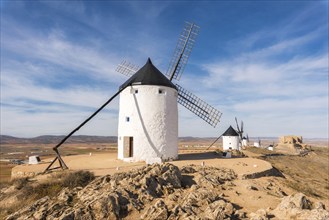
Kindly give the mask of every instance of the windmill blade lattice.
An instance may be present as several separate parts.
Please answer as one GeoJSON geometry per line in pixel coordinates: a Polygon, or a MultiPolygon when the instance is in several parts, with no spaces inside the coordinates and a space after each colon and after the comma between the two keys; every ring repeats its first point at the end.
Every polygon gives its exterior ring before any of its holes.
{"type": "Polygon", "coordinates": [[[170,80],[174,79],[179,80],[183,72],[188,60],[195,42],[196,37],[199,31],[199,27],[193,23],[186,22],[182,32],[178,41],[176,47],[175,51],[170,63],[166,74],[169,78],[170,80]]]}
{"type": "Polygon", "coordinates": [[[138,66],[127,61],[122,61],[121,64],[119,64],[116,70],[118,72],[129,77],[133,75],[135,73],[140,69],[139,66],[138,66]]]}
{"type": "Polygon", "coordinates": [[[178,103],[185,107],[192,112],[198,116],[212,126],[215,127],[220,120],[222,113],[218,110],[213,107],[190,92],[180,86],[180,85],[176,84],[176,86],[178,90],[178,103]]]}

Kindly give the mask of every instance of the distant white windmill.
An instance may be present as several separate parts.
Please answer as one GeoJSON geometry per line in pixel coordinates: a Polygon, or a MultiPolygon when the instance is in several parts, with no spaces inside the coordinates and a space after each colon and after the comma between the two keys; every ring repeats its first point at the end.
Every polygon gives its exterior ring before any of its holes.
{"type": "Polygon", "coordinates": [[[239,136],[240,146],[240,147],[244,147],[248,146],[249,138],[247,133],[247,137],[243,136],[244,130],[244,124],[242,120],[241,121],[241,126],[239,127],[237,118],[235,116],[235,120],[237,128],[237,132],[239,136]]]}
{"type": "Polygon", "coordinates": [[[240,146],[239,148],[240,142],[239,135],[237,131],[230,126],[225,132],[221,135],[223,140],[223,151],[234,150],[240,150],[240,146]]]}
{"type": "Polygon", "coordinates": [[[239,128],[238,122],[236,117],[235,116],[235,120],[237,128],[236,130],[231,126],[213,142],[207,149],[207,150],[210,148],[222,137],[223,143],[223,149],[224,151],[233,150],[239,150],[244,147],[248,146],[249,138],[247,133],[247,137],[243,136],[244,129],[243,131],[244,124],[242,120],[241,122],[241,126],[239,128]]]}

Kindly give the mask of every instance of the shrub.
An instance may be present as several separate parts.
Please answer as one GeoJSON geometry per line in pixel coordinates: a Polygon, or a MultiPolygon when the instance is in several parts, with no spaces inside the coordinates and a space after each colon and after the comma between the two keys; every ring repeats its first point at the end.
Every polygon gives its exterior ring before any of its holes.
{"type": "Polygon", "coordinates": [[[19,190],[23,188],[27,185],[28,185],[29,179],[30,178],[27,177],[23,178],[16,178],[11,181],[11,184],[14,185],[17,190],[19,190]]]}
{"type": "MultiPolygon", "coordinates": [[[[20,209],[33,203],[37,200],[47,196],[51,198],[56,196],[65,186],[71,189],[75,187],[84,187],[95,178],[94,174],[89,171],[78,171],[76,172],[61,172],[54,174],[46,181],[41,183],[30,181],[29,178],[18,178],[13,180],[9,182],[1,182],[0,187],[9,187],[10,185],[14,185],[17,191],[15,193],[17,197],[18,201],[14,203],[7,206],[0,206],[0,219],[4,219],[8,215],[13,213],[20,209]]],[[[5,197],[2,197],[3,200],[5,197]]]]}
{"type": "Polygon", "coordinates": [[[83,187],[85,186],[93,180],[95,179],[95,177],[93,173],[89,171],[76,171],[78,172],[73,172],[66,175],[68,176],[64,176],[62,182],[62,186],[65,187],[72,188],[70,189],[77,187],[83,187]]]}

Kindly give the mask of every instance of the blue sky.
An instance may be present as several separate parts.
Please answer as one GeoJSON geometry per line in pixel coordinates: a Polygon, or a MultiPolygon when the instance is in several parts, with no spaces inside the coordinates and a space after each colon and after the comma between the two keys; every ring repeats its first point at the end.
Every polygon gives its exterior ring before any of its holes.
{"type": "MultiPolygon", "coordinates": [[[[160,70],[165,73],[174,50],[177,40],[185,21],[195,22],[201,28],[189,60],[179,84],[218,109],[223,113],[221,121],[215,129],[182,107],[179,107],[179,136],[215,137],[222,133],[231,125],[235,125],[234,116],[244,121],[246,133],[253,137],[286,135],[293,134],[308,137],[328,137],[328,1],[163,1],[159,2],[139,1],[1,1],[1,134],[26,137],[50,134],[59,135],[68,133],[83,121],[116,92],[118,88],[127,78],[115,71],[117,65],[124,59],[142,67],[149,56],[160,70]]],[[[118,98],[111,103],[95,118],[76,134],[103,135],[117,135],[118,98]]]]}

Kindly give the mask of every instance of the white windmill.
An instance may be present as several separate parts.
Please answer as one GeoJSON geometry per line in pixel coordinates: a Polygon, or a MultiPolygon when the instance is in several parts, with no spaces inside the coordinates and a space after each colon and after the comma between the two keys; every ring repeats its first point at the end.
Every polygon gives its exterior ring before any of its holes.
{"type": "Polygon", "coordinates": [[[244,124],[242,120],[241,119],[241,123],[240,127],[239,127],[237,118],[235,116],[235,120],[237,128],[237,133],[239,134],[240,142],[240,146],[243,148],[247,146],[248,146],[249,138],[247,133],[247,136],[243,136],[244,130],[244,124]]]}
{"type": "Polygon", "coordinates": [[[118,138],[118,158],[123,160],[138,161],[142,160],[148,163],[161,162],[165,160],[177,159],[178,153],[178,123],[177,100],[177,91],[176,86],[153,65],[149,58],[147,63],[119,88],[123,90],[120,94],[119,113],[118,138]]]}
{"type": "Polygon", "coordinates": [[[242,120],[241,122],[241,126],[239,128],[238,122],[236,117],[235,116],[235,120],[237,128],[236,130],[231,126],[213,142],[207,149],[207,150],[211,147],[222,137],[223,145],[223,149],[224,151],[233,150],[240,150],[240,149],[245,147],[248,146],[249,138],[247,133],[247,137],[243,136],[243,128],[244,124],[242,120]]]}
{"type": "Polygon", "coordinates": [[[136,66],[125,61],[118,66],[117,71],[129,76],[133,75],[119,88],[123,90],[120,95],[118,138],[118,158],[130,161],[138,161],[142,160],[148,163],[159,162],[167,160],[177,159],[178,155],[178,117],[177,102],[181,104],[211,125],[215,127],[219,121],[221,114],[220,112],[177,84],[175,86],[171,81],[175,79],[179,80],[189,57],[199,30],[199,27],[192,23],[186,23],[177,45],[172,59],[166,74],[168,78],[163,75],[152,63],[149,59],[145,65],[140,69],[136,66]]]}
{"type": "Polygon", "coordinates": [[[223,151],[234,150],[238,150],[240,149],[239,144],[240,146],[240,141],[238,132],[230,126],[221,136],[222,136],[223,144],[223,151]]]}
{"type": "Polygon", "coordinates": [[[71,136],[102,110],[107,105],[117,96],[120,94],[119,118],[118,133],[118,158],[123,160],[136,161],[144,160],[149,163],[160,162],[167,160],[178,158],[178,117],[177,102],[182,105],[208,123],[215,127],[219,121],[222,113],[179,85],[171,82],[174,79],[179,80],[192,50],[199,27],[193,23],[186,23],[175,49],[174,54],[166,74],[168,78],[161,73],[152,63],[150,59],[147,62],[141,69],[136,66],[126,62],[121,63],[118,67],[117,71],[131,77],[126,81],[112,97],[88,118],[70,133],[58,144],[52,149],[56,152],[56,157],[45,170],[45,172],[51,170],[51,167],[58,159],[60,167],[52,168],[53,169],[59,168],[68,169],[59,152],[58,148],[71,136]]]}

